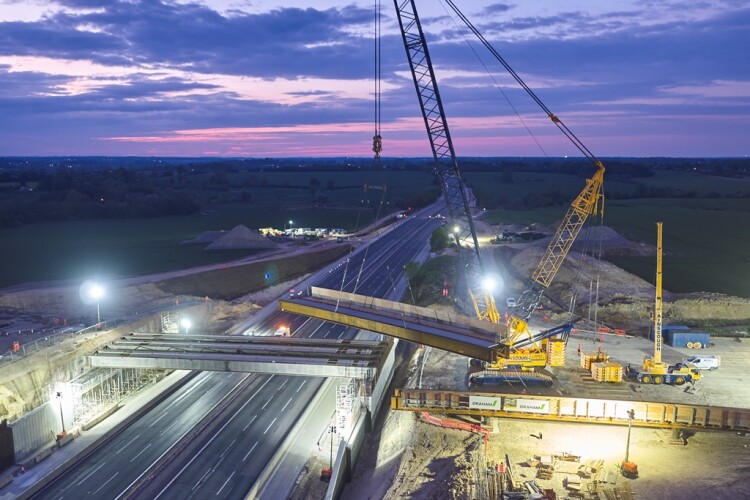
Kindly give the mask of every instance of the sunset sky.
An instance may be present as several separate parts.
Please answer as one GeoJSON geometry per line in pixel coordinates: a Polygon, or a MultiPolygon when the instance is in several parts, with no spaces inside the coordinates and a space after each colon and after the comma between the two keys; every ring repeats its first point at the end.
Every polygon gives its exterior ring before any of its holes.
{"type": "MultiPolygon", "coordinates": [[[[370,156],[374,109],[374,1],[361,2],[322,0],[172,0],[0,0],[0,155],[117,155],[286,157],[303,156],[370,156]]],[[[453,0],[553,112],[598,156],[747,156],[750,152],[750,6],[747,0],[674,1],[529,0],[507,3],[479,0],[453,0]]],[[[458,156],[572,156],[578,153],[440,0],[417,1],[458,156]]],[[[430,156],[430,151],[391,0],[382,2],[382,128],[384,156],[430,156]]]]}

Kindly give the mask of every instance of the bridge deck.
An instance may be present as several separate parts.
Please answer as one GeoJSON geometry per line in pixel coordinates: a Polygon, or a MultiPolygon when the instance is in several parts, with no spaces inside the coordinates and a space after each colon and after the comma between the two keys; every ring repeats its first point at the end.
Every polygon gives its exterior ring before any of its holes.
{"type": "Polygon", "coordinates": [[[373,378],[388,347],[388,342],[344,340],[302,339],[291,337],[169,335],[134,333],[115,342],[87,358],[90,364],[97,367],[183,369],[207,371],[248,372],[308,376],[373,378]]]}
{"type": "Polygon", "coordinates": [[[507,346],[499,345],[496,339],[505,334],[505,326],[460,316],[452,316],[429,309],[348,293],[328,290],[312,287],[312,296],[302,296],[278,301],[281,310],[375,332],[487,361],[494,361],[500,351],[507,350],[507,346]]]}

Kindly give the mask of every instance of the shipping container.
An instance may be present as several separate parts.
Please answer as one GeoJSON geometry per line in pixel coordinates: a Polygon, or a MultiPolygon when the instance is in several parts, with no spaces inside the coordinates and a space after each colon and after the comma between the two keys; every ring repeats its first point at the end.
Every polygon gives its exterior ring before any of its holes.
{"type": "Polygon", "coordinates": [[[691,328],[685,325],[663,325],[662,330],[665,331],[689,331],[690,329],[691,328]]]}
{"type": "Polygon", "coordinates": [[[666,343],[671,346],[676,347],[704,348],[708,348],[710,344],[710,334],[702,332],[673,331],[666,334],[666,343]]]}

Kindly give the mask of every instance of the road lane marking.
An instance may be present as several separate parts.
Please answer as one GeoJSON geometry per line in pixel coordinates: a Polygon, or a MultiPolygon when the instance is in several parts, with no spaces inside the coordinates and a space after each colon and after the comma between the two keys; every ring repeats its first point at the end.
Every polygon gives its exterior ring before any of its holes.
{"type": "Polygon", "coordinates": [[[262,409],[265,410],[269,403],[272,401],[273,397],[272,397],[263,405],[262,409]]]}
{"type": "Polygon", "coordinates": [[[162,415],[158,417],[155,421],[150,424],[149,427],[151,427],[164,417],[166,414],[166,410],[162,415]]]}
{"type": "Polygon", "coordinates": [[[243,432],[257,419],[257,415],[254,415],[251,420],[247,423],[243,429],[243,432]]]}
{"type": "Polygon", "coordinates": [[[274,418],[274,419],[271,423],[266,429],[263,434],[265,435],[271,427],[276,422],[277,418],[274,418]]]}
{"type": "Polygon", "coordinates": [[[165,428],[160,432],[160,435],[162,435],[178,423],[178,420],[174,420],[172,424],[165,428]]]}
{"type": "Polygon", "coordinates": [[[142,449],[139,453],[130,460],[130,462],[132,462],[152,445],[149,442],[148,445],[142,449]]]}
{"type": "Polygon", "coordinates": [[[229,481],[234,475],[236,471],[233,471],[232,473],[222,486],[217,492],[216,495],[218,496],[229,481]]]}
{"type": "Polygon", "coordinates": [[[247,458],[257,446],[259,442],[257,440],[255,443],[244,457],[243,459],[243,463],[247,458]]]}
{"type": "Polygon", "coordinates": [[[191,490],[192,491],[193,491],[203,482],[206,477],[212,470],[213,469],[208,469],[204,474],[195,484],[191,490]]]}
{"type": "Polygon", "coordinates": [[[119,472],[117,472],[112,476],[105,482],[96,490],[92,493],[95,494],[98,492],[119,474],[119,472]]]}
{"type": "Polygon", "coordinates": [[[306,383],[306,380],[304,380],[300,385],[297,390],[296,392],[299,392],[306,383]]]}
{"type": "Polygon", "coordinates": [[[236,437],[228,446],[220,456],[220,458],[223,458],[225,454],[226,454],[236,441],[236,437]]]}
{"type": "Polygon", "coordinates": [[[129,441],[116,452],[116,454],[118,454],[136,439],[141,435],[139,434],[138,434],[129,441]]]}
{"type": "Polygon", "coordinates": [[[77,483],[75,483],[79,486],[87,479],[97,471],[105,465],[105,463],[103,462],[97,467],[88,474],[77,483]]]}
{"type": "Polygon", "coordinates": [[[285,404],[281,411],[282,413],[286,408],[291,402],[293,398],[290,397],[289,401],[285,404]]]}
{"type": "Polygon", "coordinates": [[[173,477],[169,482],[154,498],[154,500],[164,494],[165,492],[178,478],[198,457],[231,422],[241,410],[245,408],[255,397],[275,376],[272,375],[256,390],[246,403],[242,405],[238,411],[212,436],[180,471],[176,474],[173,477]]]}
{"type": "Polygon", "coordinates": [[[277,390],[276,392],[278,392],[285,386],[288,381],[288,380],[289,379],[285,380],[277,390]]]}

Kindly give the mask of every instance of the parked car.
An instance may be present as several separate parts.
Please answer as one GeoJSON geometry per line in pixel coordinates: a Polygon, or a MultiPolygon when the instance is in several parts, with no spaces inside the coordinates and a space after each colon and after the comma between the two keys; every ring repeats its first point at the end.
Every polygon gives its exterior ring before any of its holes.
{"type": "Polygon", "coordinates": [[[512,297],[508,297],[506,300],[506,303],[507,307],[511,308],[516,307],[516,299],[512,297]]]}

